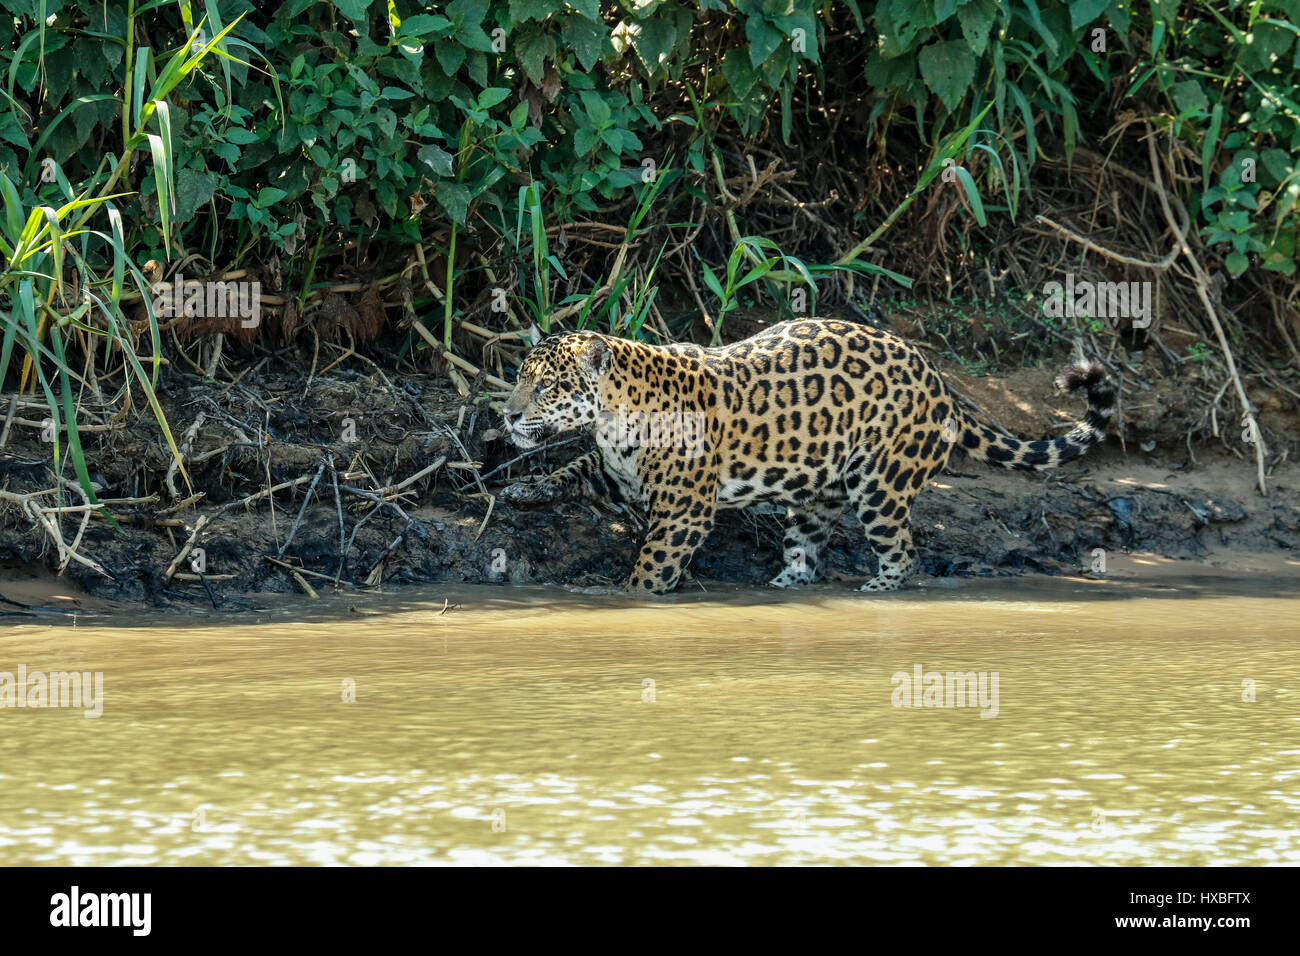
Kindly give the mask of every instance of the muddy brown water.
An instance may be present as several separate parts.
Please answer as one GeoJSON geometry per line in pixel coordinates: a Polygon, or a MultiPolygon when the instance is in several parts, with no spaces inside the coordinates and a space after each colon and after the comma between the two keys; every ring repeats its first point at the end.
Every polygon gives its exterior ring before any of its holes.
{"type": "Polygon", "coordinates": [[[404,589],[392,594],[299,600],[269,595],[257,615],[172,617],[122,610],[79,616],[74,623],[0,621],[0,701],[6,673],[102,672],[102,694],[92,707],[0,707],[0,862],[11,864],[795,863],[982,864],[1300,864],[1300,657],[1296,653],[1300,565],[1285,561],[1270,570],[1230,575],[1210,569],[1102,580],[1024,578],[867,596],[824,585],[795,595],[723,588],[647,604],[540,588],[404,589]]]}

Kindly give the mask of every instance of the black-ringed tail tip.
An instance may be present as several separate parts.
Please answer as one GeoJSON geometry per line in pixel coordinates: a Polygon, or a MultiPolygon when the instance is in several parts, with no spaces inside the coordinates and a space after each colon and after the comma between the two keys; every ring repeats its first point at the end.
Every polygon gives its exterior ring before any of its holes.
{"type": "Polygon", "coordinates": [[[977,460],[1004,467],[1025,470],[1047,469],[1081,456],[1092,445],[1104,441],[1109,423],[1115,413],[1117,397],[1114,386],[1100,362],[1067,366],[1062,369],[1055,380],[1058,388],[1065,392],[1074,392],[1084,388],[1088,404],[1087,412],[1066,435],[1053,439],[1029,441],[1000,434],[967,414],[963,413],[960,443],[969,456],[977,460]]]}

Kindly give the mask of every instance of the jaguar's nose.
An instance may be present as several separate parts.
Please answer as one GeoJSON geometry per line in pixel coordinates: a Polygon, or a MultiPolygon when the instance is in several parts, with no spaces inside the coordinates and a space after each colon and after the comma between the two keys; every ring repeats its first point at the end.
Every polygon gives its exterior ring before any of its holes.
{"type": "Polygon", "coordinates": [[[515,424],[522,416],[522,412],[504,411],[503,416],[506,424],[508,428],[512,428],[515,424]]]}

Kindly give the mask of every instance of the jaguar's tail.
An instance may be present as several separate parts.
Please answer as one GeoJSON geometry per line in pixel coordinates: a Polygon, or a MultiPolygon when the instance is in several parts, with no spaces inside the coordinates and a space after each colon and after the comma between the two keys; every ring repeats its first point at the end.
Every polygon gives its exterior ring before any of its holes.
{"type": "Polygon", "coordinates": [[[1117,398],[1115,389],[1101,364],[1095,362],[1089,365],[1068,366],[1061,371],[1056,380],[1057,387],[1066,393],[1085,388],[1088,401],[1088,412],[1065,436],[1048,440],[1027,441],[1002,435],[965,412],[961,413],[959,443],[969,456],[976,460],[1008,468],[1029,470],[1053,468],[1064,462],[1081,456],[1092,445],[1104,440],[1108,423],[1115,413],[1117,398]]]}

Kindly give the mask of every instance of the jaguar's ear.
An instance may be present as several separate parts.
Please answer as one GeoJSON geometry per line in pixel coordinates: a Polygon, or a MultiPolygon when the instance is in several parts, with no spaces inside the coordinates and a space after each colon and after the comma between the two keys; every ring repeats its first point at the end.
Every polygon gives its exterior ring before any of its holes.
{"type": "Polygon", "coordinates": [[[598,377],[603,376],[612,364],[612,350],[607,342],[601,336],[593,336],[591,340],[582,347],[581,356],[581,362],[588,370],[598,377]]]}

